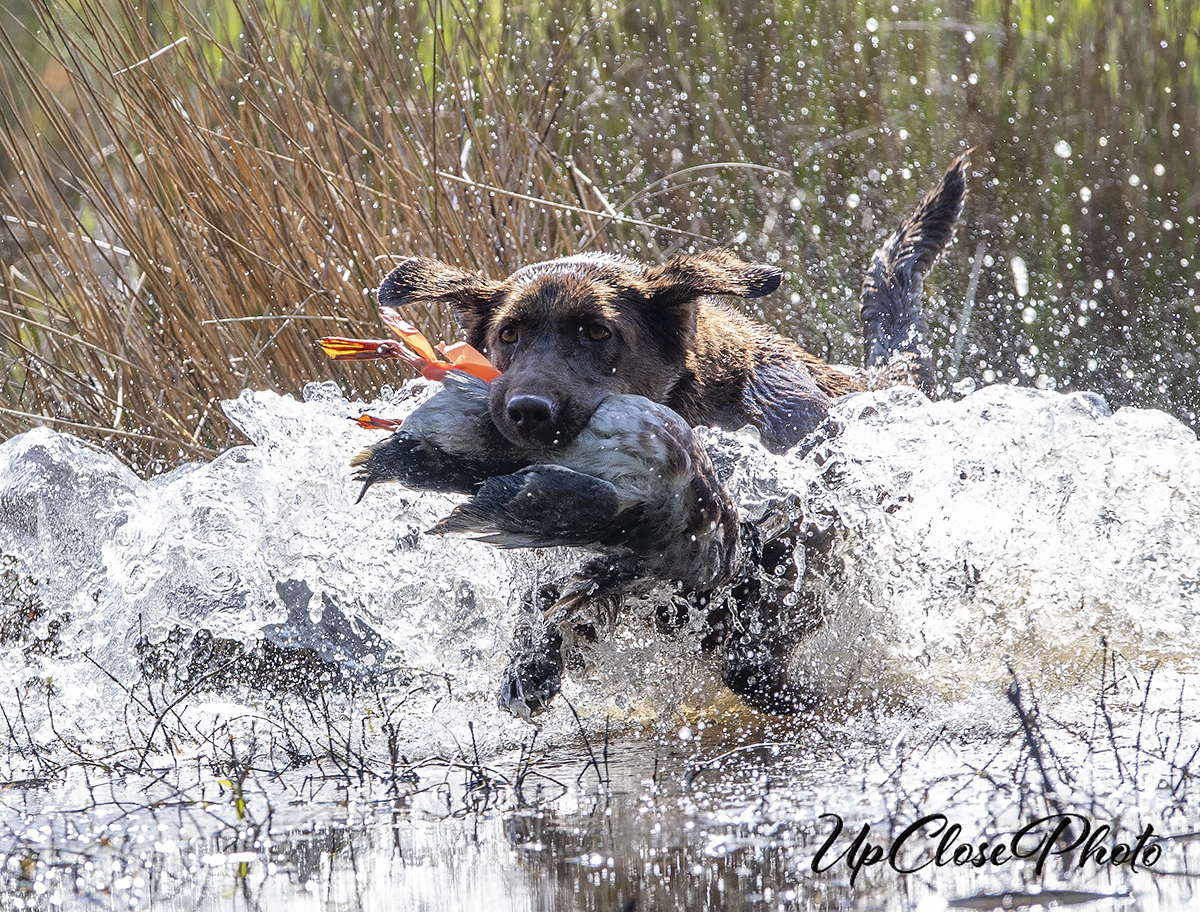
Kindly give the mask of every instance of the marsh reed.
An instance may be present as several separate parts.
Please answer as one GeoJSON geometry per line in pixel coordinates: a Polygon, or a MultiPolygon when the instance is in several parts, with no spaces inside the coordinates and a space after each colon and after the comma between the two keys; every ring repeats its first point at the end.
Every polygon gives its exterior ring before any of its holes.
{"type": "MultiPolygon", "coordinates": [[[[423,254],[500,275],[533,261],[599,248],[659,261],[685,248],[725,245],[786,272],[780,293],[744,306],[819,354],[846,363],[858,359],[856,291],[869,253],[958,150],[977,147],[961,236],[928,283],[934,340],[943,386],[960,376],[1101,391],[1113,402],[1160,406],[1195,424],[1200,318],[1195,261],[1199,201],[1190,179],[1200,147],[1199,14],[1126,2],[1101,10],[1042,0],[1019,6],[995,0],[741,4],[703,0],[664,0],[656,4],[350,0],[13,1],[0,18],[0,436],[44,422],[108,446],[144,474],[216,453],[239,440],[218,406],[247,387],[297,393],[310,380],[336,379],[346,391],[367,394],[403,375],[369,364],[333,365],[312,344],[318,336],[379,334],[370,294],[397,257],[423,254]],[[1013,286],[1012,258],[1028,266],[1029,297],[1013,286]],[[963,305],[967,286],[978,289],[973,311],[963,305]],[[985,267],[969,284],[975,252],[985,267]]],[[[449,313],[411,313],[432,336],[455,334],[449,313]]]]}
{"type": "MultiPolygon", "coordinates": [[[[218,404],[247,387],[297,391],[306,381],[334,376],[351,385],[365,375],[344,376],[312,346],[323,334],[377,334],[370,293],[399,254],[422,254],[480,269],[508,270],[545,251],[567,252],[611,240],[614,221],[642,231],[640,220],[616,213],[588,175],[550,142],[559,98],[551,85],[572,50],[570,41],[539,43],[523,61],[497,55],[501,33],[512,26],[452,3],[343,11],[250,2],[225,21],[200,16],[176,0],[166,0],[152,23],[128,0],[109,5],[83,4],[68,12],[47,2],[34,4],[39,32],[33,55],[19,25],[0,21],[6,129],[0,133],[4,169],[0,349],[7,366],[0,378],[0,433],[26,430],[32,414],[117,448],[149,472],[184,458],[208,457],[235,440],[218,404]]],[[[417,314],[421,324],[452,333],[445,314],[417,314]]]]}

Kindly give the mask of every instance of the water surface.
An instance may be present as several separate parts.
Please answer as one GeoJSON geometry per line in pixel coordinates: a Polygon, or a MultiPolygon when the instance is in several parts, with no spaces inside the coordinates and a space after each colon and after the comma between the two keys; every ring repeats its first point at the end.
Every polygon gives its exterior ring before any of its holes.
{"type": "MultiPolygon", "coordinates": [[[[856,291],[869,252],[963,146],[976,147],[963,227],[929,283],[943,402],[901,391],[856,398],[839,406],[847,431],[809,459],[770,457],[747,435],[707,435],[711,445],[738,454],[734,493],[748,512],[789,492],[840,520],[828,625],[797,652],[794,669],[823,694],[821,714],[784,723],[753,715],[724,691],[692,628],[667,638],[636,607],[594,644],[576,644],[565,696],[535,729],[498,711],[493,699],[522,590],[573,565],[570,553],[512,553],[422,535],[455,500],[379,487],[358,507],[345,463],[374,437],[345,420],[359,408],[328,385],[310,388],[307,402],[249,392],[226,408],[252,445],[147,481],[104,452],[40,429],[0,447],[2,709],[1,908],[249,908],[596,909],[1005,908],[1050,901],[1100,908],[1177,908],[1195,903],[1197,800],[1192,772],[1200,740],[1194,636],[1200,611],[1200,461],[1196,425],[1198,79],[1194,11],[1187,7],[954,4],[601,8],[563,85],[577,112],[546,134],[558,149],[616,149],[596,166],[625,213],[663,225],[657,234],[612,225],[609,245],[646,257],[669,256],[694,234],[786,270],[785,292],[762,303],[758,314],[834,360],[856,361],[856,291]],[[940,813],[973,844],[1004,845],[1017,828],[1073,813],[1070,840],[1106,825],[1127,845],[1152,826],[1162,854],[1137,869],[1074,856],[896,871],[928,859],[937,839],[909,842],[918,852],[854,869],[846,850],[865,824],[872,846],[890,847],[908,825],[940,813]],[[812,868],[836,821],[845,830],[812,868]]],[[[375,409],[400,416],[422,393],[418,385],[384,391],[375,409]]]]}

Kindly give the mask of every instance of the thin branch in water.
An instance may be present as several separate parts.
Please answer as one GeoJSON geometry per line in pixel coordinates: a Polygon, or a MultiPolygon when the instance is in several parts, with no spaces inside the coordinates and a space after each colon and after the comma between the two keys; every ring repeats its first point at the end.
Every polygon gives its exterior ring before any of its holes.
{"type": "Polygon", "coordinates": [[[570,710],[576,722],[578,730],[582,738],[590,760],[584,767],[577,779],[577,784],[581,782],[589,766],[595,769],[599,784],[602,788],[608,785],[591,745],[590,741],[574,706],[572,702],[563,695],[562,697],[570,710]]]}

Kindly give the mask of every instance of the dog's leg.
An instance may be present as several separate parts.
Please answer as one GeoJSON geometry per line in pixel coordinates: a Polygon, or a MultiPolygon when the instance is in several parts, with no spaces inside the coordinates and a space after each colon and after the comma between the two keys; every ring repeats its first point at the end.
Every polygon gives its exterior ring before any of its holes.
{"type": "Polygon", "coordinates": [[[746,546],[742,578],[709,616],[710,633],[701,645],[708,650],[720,648],[722,656],[721,672],[724,683],[751,706],[770,714],[789,715],[811,708],[818,700],[816,692],[788,675],[788,664],[794,647],[823,623],[823,591],[828,578],[833,534],[809,522],[797,521],[794,527],[764,543],[752,523],[743,527],[743,540],[746,546]]]}
{"type": "MultiPolygon", "coordinates": [[[[628,557],[599,557],[584,563],[563,586],[545,585],[526,596],[524,618],[515,631],[510,664],[504,675],[499,696],[499,705],[515,715],[528,719],[546,709],[560,690],[564,663],[562,652],[564,626],[573,622],[585,608],[598,610],[602,620],[611,622],[620,606],[628,584],[637,578],[637,561],[628,557]]],[[[576,626],[576,632],[594,639],[594,631],[588,636],[588,624],[576,626]]]]}
{"type": "Polygon", "coordinates": [[[873,256],[863,284],[861,303],[864,344],[864,367],[883,368],[895,360],[911,359],[909,371],[918,388],[932,396],[935,386],[928,327],[922,307],[923,278],[951,238],[962,209],[968,152],[958,157],[917,208],[873,256]]]}
{"type": "Polygon", "coordinates": [[[498,701],[501,708],[527,720],[546,709],[560,689],[563,669],[562,636],[557,623],[547,619],[547,612],[559,598],[558,586],[548,584],[527,592],[522,609],[523,616],[515,631],[510,652],[511,661],[503,676],[498,701]]]}

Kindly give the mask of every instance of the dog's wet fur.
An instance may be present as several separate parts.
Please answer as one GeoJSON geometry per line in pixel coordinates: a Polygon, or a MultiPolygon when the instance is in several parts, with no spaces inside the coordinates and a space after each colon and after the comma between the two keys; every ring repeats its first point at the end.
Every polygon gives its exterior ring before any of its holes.
{"type": "Polygon", "coordinates": [[[485,354],[503,374],[492,383],[492,416],[499,430],[514,443],[565,446],[585,427],[598,404],[609,394],[637,394],[671,407],[693,426],[758,427],[767,446],[777,451],[787,449],[821,422],[827,401],[851,389],[849,378],[764,326],[749,319],[713,296],[759,297],[776,290],[782,277],[778,269],[744,263],[727,250],[680,256],[661,266],[649,266],[612,254],[588,254],[527,266],[501,282],[429,260],[413,258],[396,268],[380,287],[380,306],[398,307],[417,302],[450,301],[468,342],[485,354]]]}
{"type": "MultiPolygon", "coordinates": [[[[679,256],[662,265],[648,265],[608,253],[584,254],[527,266],[500,280],[423,258],[409,258],[389,273],[379,290],[380,307],[402,309],[409,305],[449,303],[467,339],[503,373],[491,383],[487,409],[498,434],[517,448],[546,451],[567,447],[585,430],[600,404],[613,394],[635,394],[670,407],[692,426],[755,427],[770,451],[785,452],[824,426],[831,400],[870,385],[869,372],[899,373],[931,395],[934,381],[927,326],[921,303],[924,275],[950,239],[963,205],[967,156],[959,156],[918,207],[872,258],[861,293],[865,372],[859,375],[832,367],[788,339],[735,311],[722,297],[754,298],[776,291],[782,278],[777,268],[745,263],[727,249],[679,256]]],[[[728,685],[751,703],[771,712],[793,712],[807,705],[803,683],[786,681],[786,664],[791,645],[821,622],[819,609],[784,605],[783,598],[795,583],[784,571],[799,546],[811,551],[810,572],[823,564],[813,531],[801,522],[767,543],[746,529],[747,570],[722,607],[713,610],[711,646],[724,648],[723,676],[728,685]],[[751,628],[763,630],[760,636],[746,637],[751,628]]],[[[501,700],[524,715],[540,710],[554,694],[562,667],[557,629],[534,636],[521,631],[501,700]]]]}

